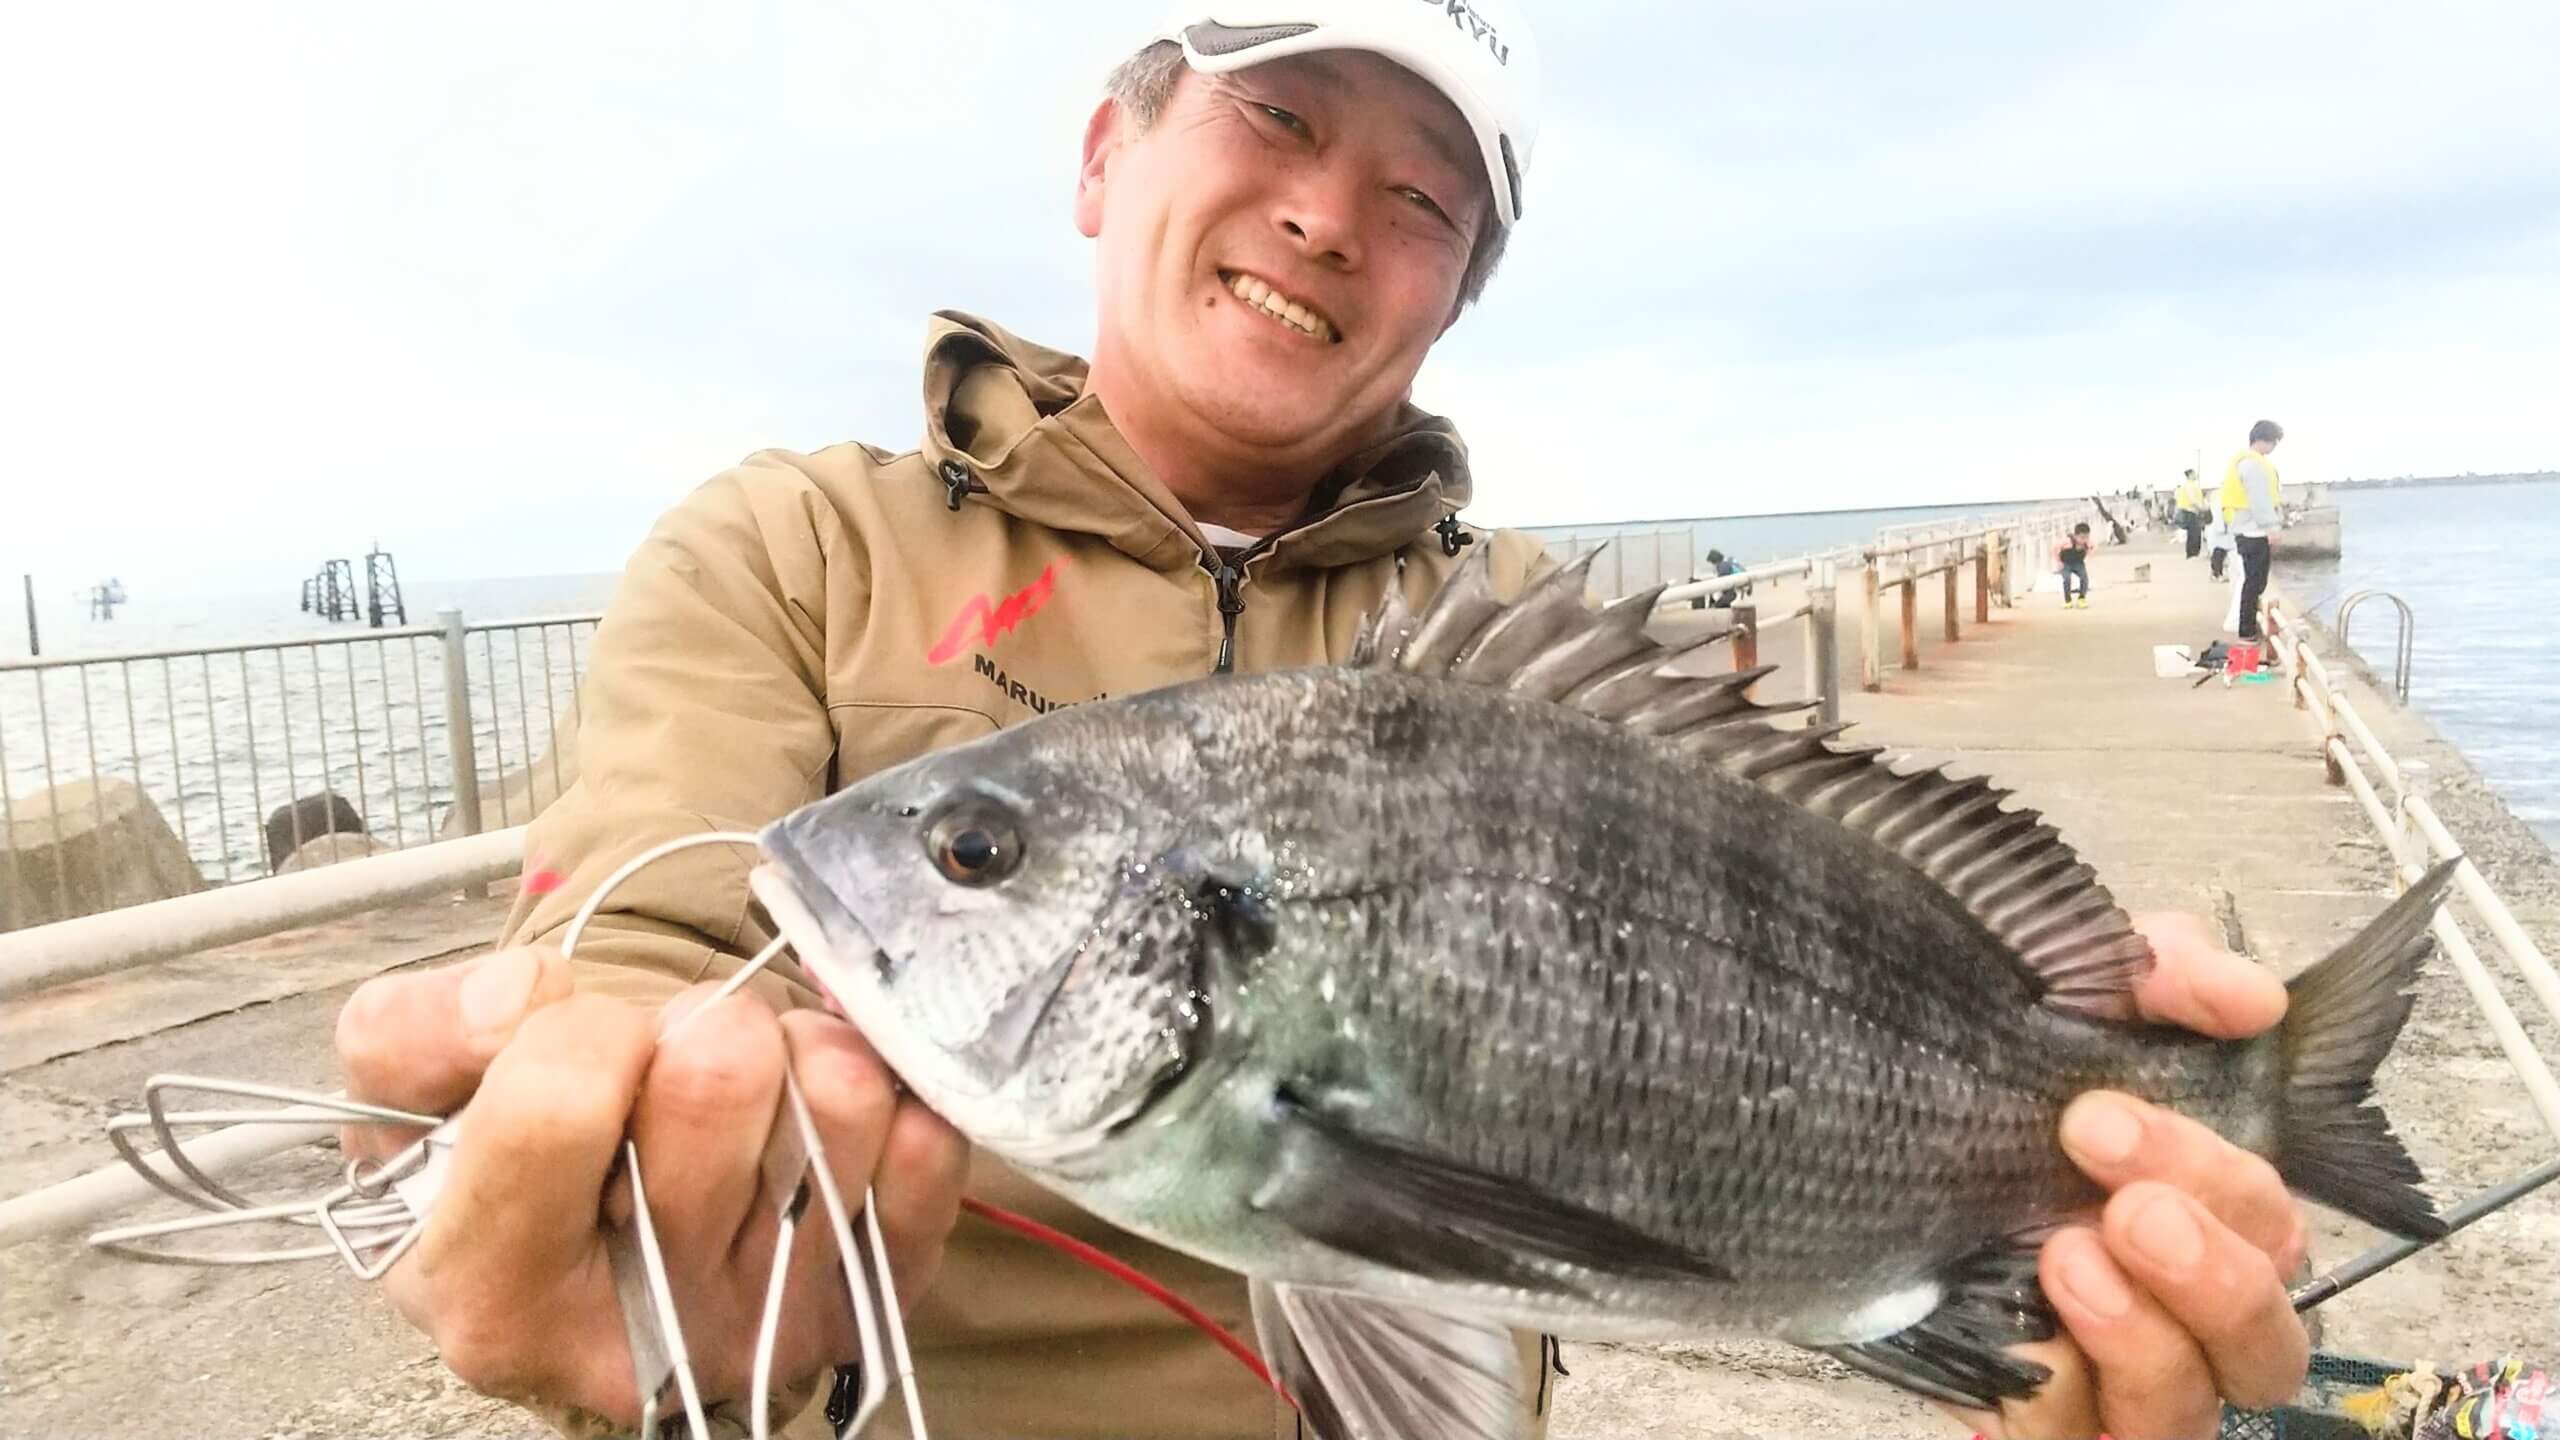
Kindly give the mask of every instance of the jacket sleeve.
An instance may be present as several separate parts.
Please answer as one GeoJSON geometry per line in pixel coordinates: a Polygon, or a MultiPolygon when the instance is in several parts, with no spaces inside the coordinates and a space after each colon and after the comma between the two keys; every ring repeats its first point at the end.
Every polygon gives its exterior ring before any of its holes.
{"type": "Polygon", "coordinates": [[[2254,458],[2241,460],[2239,468],[2251,521],[2263,532],[2272,533],[2281,527],[2281,516],[2273,500],[2271,475],[2267,465],[2254,458]]]}
{"type": "MultiPolygon", "coordinates": [[[[661,519],[629,564],[595,636],[579,700],[577,780],[528,828],[525,873],[548,870],[559,878],[547,893],[520,895],[504,929],[505,944],[559,944],[577,908],[625,861],[663,840],[712,831],[750,831],[825,792],[836,746],[825,699],[825,628],[866,605],[868,567],[857,537],[790,457],[768,453],[714,479],[661,519]]],[[[744,881],[756,857],[744,846],[704,846],[658,860],[618,886],[580,937],[573,965],[582,987],[648,1002],[726,972],[768,938],[744,881]]],[[[778,1005],[807,1003],[814,997],[787,964],[754,984],[778,1005]]]]}

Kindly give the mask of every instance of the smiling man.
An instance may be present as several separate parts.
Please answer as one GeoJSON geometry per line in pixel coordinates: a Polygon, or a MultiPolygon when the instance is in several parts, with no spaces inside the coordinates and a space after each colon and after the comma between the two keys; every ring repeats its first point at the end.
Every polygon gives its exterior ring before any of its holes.
{"type": "MultiPolygon", "coordinates": [[[[1421,604],[1477,545],[1507,592],[1544,564],[1533,541],[1462,525],[1469,469],[1455,429],[1408,399],[1425,355],[1486,283],[1519,216],[1538,103],[1533,49],[1520,19],[1498,0],[1310,0],[1184,13],[1116,72],[1086,129],[1072,213],[1095,245],[1098,340],[1090,364],[954,313],[927,327],[920,444],[756,455],[685,499],[636,554],[598,634],[582,701],[579,781],[531,827],[527,855],[565,883],[519,901],[502,951],[454,970],[374,981],[349,1001],[338,1037],[354,1094],[417,1111],[466,1109],[451,1178],[423,1238],[385,1284],[466,1382],[525,1403],[574,1433],[614,1433],[640,1413],[606,1243],[607,1175],[626,1131],[647,1159],[652,1210],[704,1390],[737,1416],[775,1222],[757,1176],[787,1067],[805,1090],[845,1190],[872,1186],[910,1313],[936,1436],[1289,1437],[1298,1422],[1225,1355],[1133,1292],[1031,1243],[957,1218],[962,1190],[1033,1214],[1138,1264],[1237,1329],[1250,1323],[1239,1281],[1077,1214],[967,1149],[944,1122],[899,1093],[878,1060],[787,965],[653,1047],[655,1037],[771,934],[737,855],[689,850],[620,888],[568,964],[555,949],[576,905],[637,852],[706,829],[751,829],[879,769],[1073,704],[1204,675],[1338,660],[1390,588],[1421,604]]],[[[2051,1242],[2045,1274],[2073,1339],[2042,1347],[2059,1377],[2018,1433],[2205,1434],[2219,1393],[2268,1400],[2300,1377],[2303,1342],[2273,1277],[2299,1253],[2300,1224],[2269,1172],[2194,1127],[2127,1102],[2084,1101],[2063,1138],[2113,1198],[2104,1216],[2051,1242]]],[[[2157,930],[2163,962],[2143,998],[2154,1018],[2230,1035],[2272,1024],[2283,992],[2191,931],[2157,930]]],[[[817,1395],[848,1341],[817,1243],[796,1251],[779,1376],[814,1434],[817,1395]]],[[[1521,1336],[1524,1411],[1542,1414],[1554,1392],[1547,1347],[1521,1336]]]]}

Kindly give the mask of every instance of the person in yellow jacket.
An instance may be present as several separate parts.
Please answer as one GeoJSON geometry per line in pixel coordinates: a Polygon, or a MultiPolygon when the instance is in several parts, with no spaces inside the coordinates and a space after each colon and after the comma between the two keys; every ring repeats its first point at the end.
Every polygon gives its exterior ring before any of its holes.
{"type": "Polygon", "coordinates": [[[2203,532],[2208,519],[2205,500],[2194,470],[2189,468],[2174,493],[2175,518],[2185,533],[2185,558],[2196,558],[2201,550],[2203,532]]]}
{"type": "Polygon", "coordinates": [[[2280,479],[2270,456],[2285,434],[2276,422],[2260,419],[2251,429],[2248,446],[2232,456],[2216,504],[2242,563],[2243,579],[2238,601],[2237,635],[2246,641],[2260,638],[2259,607],[2271,570],[2272,538],[2282,528],[2280,479]]]}
{"type": "MultiPolygon", "coordinates": [[[[1363,615],[1393,588],[1419,603],[1475,548],[1509,592],[1548,564],[1533,540],[1465,525],[1471,469],[1456,428],[1408,400],[1423,358],[1484,285],[1519,217],[1536,128],[1535,47],[1511,0],[1302,0],[1181,15],[1117,71],[1087,124],[1071,213],[1096,246],[1097,339],[1089,362],[955,313],[927,326],[917,441],[756,454],[676,504],[633,557],[598,633],[582,694],[580,775],[529,830],[527,857],[563,883],[518,898],[498,952],[462,966],[371,981],[341,1012],[337,1044],[351,1094],[411,1110],[463,1113],[448,1179],[421,1239],[384,1279],[388,1296],[462,1379],[582,1436],[628,1433],[641,1409],[604,1238],[618,1217],[605,1183],[626,1134],[648,1160],[650,1205],[703,1391],[738,1428],[775,1221],[757,1171],[788,1069],[806,1093],[843,1189],[875,1191],[936,1437],[1245,1440],[1299,1435],[1301,1422],[1220,1351],[1117,1284],[1038,1246],[958,1218],[963,1191],[1032,1212],[1141,1266],[1235,1329],[1248,1324],[1242,1283],[1042,1197],[915,1102],[788,964],[655,1045],[656,1036],[770,937],[735,853],[690,850],[620,889],[567,963],[556,949],[573,907],[622,861],[666,837],[759,825],[887,766],[1069,706],[1192,677],[1343,659],[1363,615]]],[[[2302,1222],[2267,1168],[2194,1125],[2124,1098],[2077,1105],[2059,1138],[2110,1200],[2047,1243],[2043,1272],[2067,1333],[2028,1350],[2058,1373],[2038,1400],[1963,1423],[1996,1434],[2206,1436],[2221,1397],[2264,1405],[2299,1383],[2307,1349],[2278,1279],[2300,1255],[2302,1222]]],[[[2152,928],[2161,962],[2139,996],[2149,1018],[2227,1036],[2264,1030],[2282,1012],[2282,988],[2185,925],[2152,928]]],[[[850,1350],[821,1231],[802,1229],[776,1371],[794,1436],[827,1433],[820,1400],[850,1350]]],[[[1520,1336],[1520,1431],[1534,1430],[1554,1393],[1549,1347],[1520,1336]]]]}

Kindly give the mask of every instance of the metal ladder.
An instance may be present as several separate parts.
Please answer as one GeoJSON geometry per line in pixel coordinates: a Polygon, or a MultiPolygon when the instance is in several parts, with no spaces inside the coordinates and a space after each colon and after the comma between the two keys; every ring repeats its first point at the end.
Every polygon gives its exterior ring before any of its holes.
{"type": "Polygon", "coordinates": [[[2409,679],[2413,661],[2414,617],[2410,606],[2394,593],[2365,587],[2353,592],[2341,600],[2337,613],[2336,628],[2340,647],[2351,650],[2350,629],[2352,613],[2366,599],[2378,597],[2389,602],[2397,610],[2399,622],[2395,644],[2393,684],[2394,693],[2402,704],[2409,701],[2409,679]]]}

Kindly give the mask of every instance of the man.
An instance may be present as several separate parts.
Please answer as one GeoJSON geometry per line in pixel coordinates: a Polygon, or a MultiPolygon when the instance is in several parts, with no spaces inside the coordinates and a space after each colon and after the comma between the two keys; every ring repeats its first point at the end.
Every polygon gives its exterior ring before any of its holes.
{"type": "Polygon", "coordinates": [[[2183,471],[2184,478],[2174,495],[2177,521],[2185,533],[2185,558],[2195,559],[2200,551],[2206,508],[2194,469],[2183,471]]]}
{"type": "MultiPolygon", "coordinates": [[[[1484,285],[1518,216],[1536,123],[1532,41],[1504,0],[1303,0],[1284,13],[1188,15],[1118,71],[1086,127],[1072,214],[1096,245],[1097,345],[1090,365],[957,315],[929,327],[921,447],[758,454],[678,505],[634,558],[599,634],[583,697],[580,779],[531,829],[527,863],[562,873],[559,889],[519,900],[500,953],[448,971],[374,981],[349,1001],[338,1036],[353,1093],[420,1111],[465,1109],[449,1180],[422,1238],[384,1283],[461,1377],[584,1434],[630,1425],[638,1407],[600,1219],[620,1211],[604,1182],[626,1131],[644,1155],[651,1209],[703,1389],[737,1414],[773,1230],[756,1171],[787,1065],[805,1090],[843,1189],[872,1188],[910,1315],[935,1436],[1289,1437],[1296,1422],[1223,1354],[1105,1278],[955,1214],[963,1187],[1093,1239],[1240,1328],[1246,1303],[1236,1280],[1073,1214],[966,1148],[941,1120],[899,1095],[877,1058],[788,969],[699,1014],[705,986],[768,938],[737,855],[695,848],[627,884],[564,963],[555,948],[573,907],[625,858],[669,836],[754,826],[887,765],[1083,700],[1205,674],[1336,659],[1391,585],[1420,601],[1477,545],[1508,590],[1544,563],[1530,541],[1459,524],[1470,481],[1456,431],[1406,398],[1428,349],[1484,285]]],[[[2047,1246],[2043,1272],[2070,1335],[2035,1349],[2059,1373],[2037,1404],[1976,1422],[2041,1434],[2209,1434],[2218,1392],[2264,1403],[2299,1382],[2306,1350],[2277,1278],[2300,1255],[2300,1221],[2268,1169],[2183,1120],[2118,1097],[2078,1103],[2060,1139],[2112,1199],[2047,1246]]],[[[2141,997],[2154,1019],[2228,1036],[2272,1025],[2283,990],[2254,967],[2215,954],[2199,924],[2160,924],[2158,975],[2141,997]]],[[[817,1245],[794,1256],[778,1379],[812,1397],[848,1345],[817,1245]]]]}
{"type": "Polygon", "coordinates": [[[2077,523],[2058,552],[2065,608],[2088,609],[2089,579],[2087,561],[2090,549],[2091,527],[2085,521],[2077,523]]]}
{"type": "MultiPolygon", "coordinates": [[[[1745,567],[1725,554],[1720,548],[1711,548],[1706,555],[1708,574],[1715,579],[1742,573],[1745,567]]],[[[1738,596],[1748,593],[1748,586],[1717,591],[1706,601],[1710,608],[1732,608],[1737,602],[1738,596]]]]}
{"type": "Polygon", "coordinates": [[[2241,560],[2243,573],[2236,633],[2243,641],[2260,639],[2259,606],[2271,569],[2272,538],[2281,528],[2280,480],[2270,457],[2284,435],[2280,425],[2270,420],[2259,420],[2252,427],[2247,448],[2235,454],[2220,490],[2218,507],[2241,560]]]}

